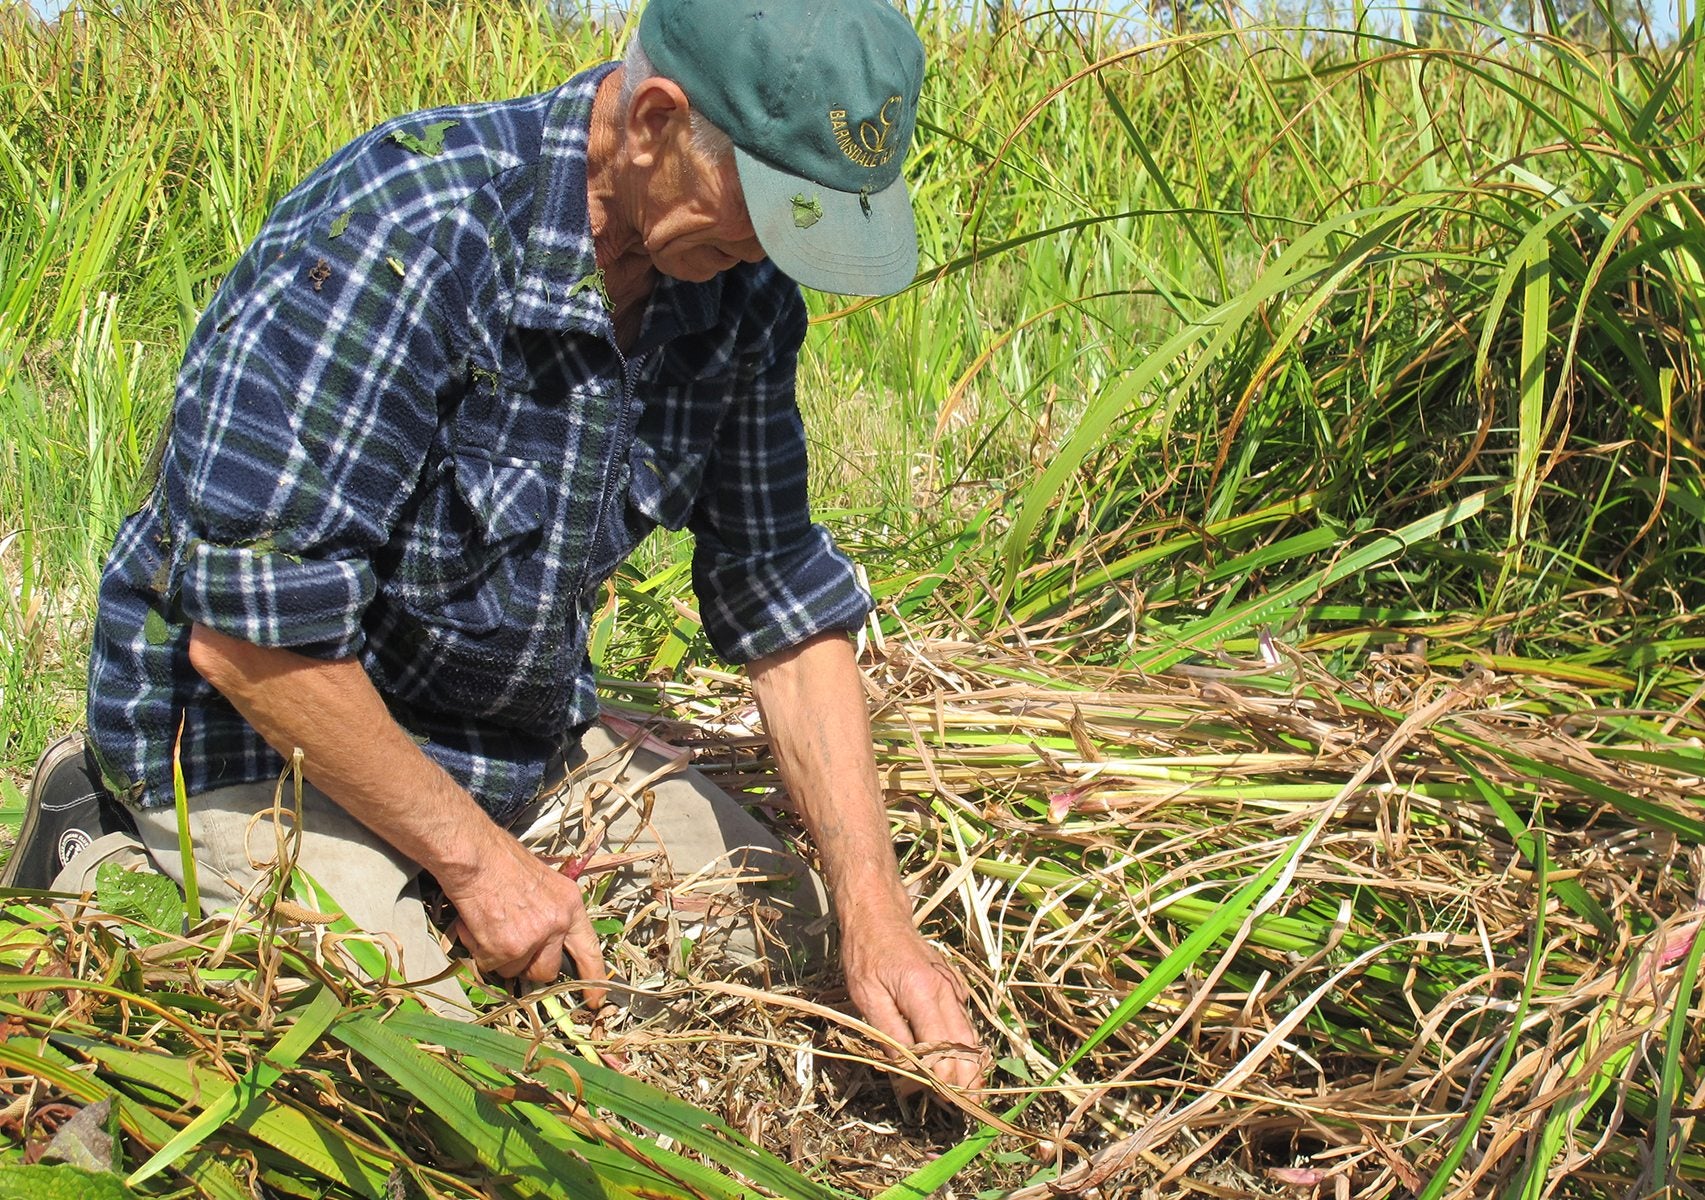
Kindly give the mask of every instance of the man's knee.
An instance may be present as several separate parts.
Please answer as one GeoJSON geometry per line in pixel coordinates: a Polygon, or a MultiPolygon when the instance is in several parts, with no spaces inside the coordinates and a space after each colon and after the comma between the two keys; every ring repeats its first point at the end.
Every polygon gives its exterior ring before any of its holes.
{"type": "Polygon", "coordinates": [[[588,731],[570,764],[566,783],[516,828],[525,843],[544,851],[588,854],[585,879],[610,909],[662,933],[672,958],[710,974],[796,978],[825,964],[833,946],[826,888],[815,872],[767,825],[702,772],[690,766],[686,752],[649,744],[599,725],[588,731]],[[600,858],[620,860],[600,886],[600,858]]]}

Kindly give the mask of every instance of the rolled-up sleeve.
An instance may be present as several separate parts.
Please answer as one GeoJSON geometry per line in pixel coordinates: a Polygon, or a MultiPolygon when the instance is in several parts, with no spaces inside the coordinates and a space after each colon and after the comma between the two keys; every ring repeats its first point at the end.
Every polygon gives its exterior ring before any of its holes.
{"type": "Polygon", "coordinates": [[[214,322],[207,349],[179,380],[168,500],[173,592],[184,618],[257,645],[288,647],[326,659],[354,655],[362,646],[362,616],[377,590],[371,555],[388,541],[398,514],[413,491],[438,428],[438,403],[451,389],[467,321],[461,288],[442,257],[389,223],[356,216],[319,224],[296,246],[260,267],[234,295],[220,295],[204,320],[214,322]]]}
{"type": "Polygon", "coordinates": [[[797,357],[806,329],[805,309],[796,289],[788,288],[781,312],[773,317],[758,310],[746,325],[757,326],[747,368],[737,375],[737,394],[722,421],[690,525],[695,535],[694,582],[704,626],[717,652],[731,662],[744,663],[794,647],[820,632],[856,629],[872,608],[871,598],[826,530],[810,520],[806,440],[795,394],[797,357]]]}

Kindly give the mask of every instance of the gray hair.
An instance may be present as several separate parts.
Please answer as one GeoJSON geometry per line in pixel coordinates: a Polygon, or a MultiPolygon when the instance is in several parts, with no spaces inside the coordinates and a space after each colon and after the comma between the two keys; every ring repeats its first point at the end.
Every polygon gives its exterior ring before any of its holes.
{"type": "MultiPolygon", "coordinates": [[[[624,54],[623,63],[624,70],[619,102],[621,110],[625,116],[640,83],[660,75],[635,34],[629,38],[624,54]]],[[[732,156],[734,146],[728,135],[709,121],[696,107],[689,107],[689,114],[692,142],[696,149],[719,163],[732,156]]]]}

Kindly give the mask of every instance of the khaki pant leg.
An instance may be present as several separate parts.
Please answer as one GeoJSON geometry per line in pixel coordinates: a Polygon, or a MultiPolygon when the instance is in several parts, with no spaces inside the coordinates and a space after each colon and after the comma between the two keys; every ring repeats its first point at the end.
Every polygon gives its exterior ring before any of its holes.
{"type": "Polygon", "coordinates": [[[62,868],[50,885],[50,890],[80,895],[96,892],[98,868],[110,862],[126,870],[154,869],[137,838],[126,832],[114,832],[96,839],[62,868]]]}
{"type": "Polygon", "coordinates": [[[832,927],[824,882],[767,827],[699,771],[642,746],[633,747],[601,724],[589,729],[569,765],[568,780],[542,797],[510,826],[519,839],[538,854],[575,854],[587,837],[587,816],[604,831],[593,849],[593,864],[581,882],[594,895],[601,886],[603,905],[616,907],[631,925],[636,918],[667,937],[670,948],[678,952],[687,938],[692,944],[686,968],[700,976],[736,976],[767,982],[795,979],[825,963],[831,947],[832,927]],[[605,885],[595,858],[625,852],[645,857],[612,870],[605,885]]]}
{"type": "MultiPolygon", "coordinates": [[[[443,972],[450,964],[420,897],[417,867],[316,788],[304,783],[302,802],[302,835],[296,861],[362,931],[373,935],[403,980],[422,980],[443,972]]],[[[278,835],[273,817],[256,815],[271,809],[277,788],[270,782],[226,787],[190,798],[187,804],[203,909],[208,913],[232,910],[278,860],[278,835]]],[[[183,885],[175,809],[169,806],[137,812],[138,836],[156,868],[183,885]]],[[[435,1009],[448,1015],[468,1016],[472,1009],[459,982],[447,977],[423,988],[435,1009]]],[[[293,793],[286,786],[284,807],[294,807],[293,793]]],[[[282,818],[287,832],[291,818],[282,818]]]]}

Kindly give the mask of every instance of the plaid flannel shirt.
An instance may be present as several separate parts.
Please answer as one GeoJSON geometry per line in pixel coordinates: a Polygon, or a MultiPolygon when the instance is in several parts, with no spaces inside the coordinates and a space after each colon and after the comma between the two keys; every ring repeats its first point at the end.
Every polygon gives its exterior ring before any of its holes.
{"type": "Polygon", "coordinates": [[[596,269],[587,208],[585,159],[592,102],[605,65],[541,96],[413,114],[385,124],[341,150],[282,201],[205,313],[185,355],[160,475],[146,505],[123,524],[102,580],[89,684],[89,731],[113,787],[142,806],[170,803],[174,746],[182,719],[181,761],[189,793],[277,777],[284,763],[188,662],[191,624],[324,660],[357,656],[400,724],[498,820],[508,819],[536,794],[546,763],[598,714],[587,628],[603,582],[656,525],[694,531],[693,580],[706,630],[719,653],[737,663],[786,649],[823,630],[856,628],[871,604],[848,563],[808,515],[804,434],[794,396],[796,357],[807,325],[799,289],[767,263],[742,264],[703,285],[659,279],[631,355],[619,353],[596,269]]]}

